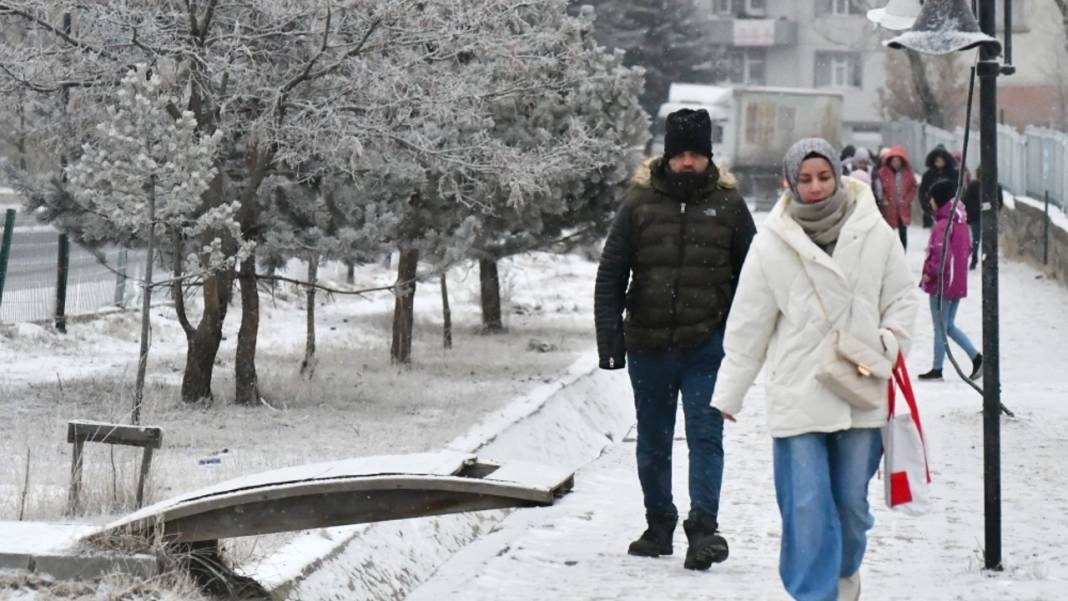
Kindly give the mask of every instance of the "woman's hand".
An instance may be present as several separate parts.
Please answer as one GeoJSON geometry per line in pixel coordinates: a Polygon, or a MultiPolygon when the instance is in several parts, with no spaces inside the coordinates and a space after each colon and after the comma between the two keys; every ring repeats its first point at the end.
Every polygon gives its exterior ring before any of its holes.
{"type": "Polygon", "coordinates": [[[722,411],[720,411],[721,414],[724,419],[731,422],[736,422],[736,418],[732,415],[722,411]]]}

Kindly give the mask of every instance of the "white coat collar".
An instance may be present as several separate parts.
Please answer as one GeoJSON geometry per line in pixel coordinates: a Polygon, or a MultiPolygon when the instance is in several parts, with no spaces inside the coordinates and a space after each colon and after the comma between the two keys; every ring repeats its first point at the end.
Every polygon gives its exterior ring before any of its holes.
{"type": "Polygon", "coordinates": [[[767,227],[790,246],[795,249],[804,261],[822,265],[844,277],[840,263],[857,252],[848,252],[853,245],[863,241],[864,235],[882,219],[870,187],[862,182],[847,176],[842,176],[842,182],[856,206],[843,226],[832,257],[817,246],[786,211],[787,203],[793,202],[791,193],[787,191],[780,198],[767,219],[767,227]]]}
{"type": "Polygon", "coordinates": [[[870,230],[876,226],[882,218],[870,187],[858,180],[843,175],[842,181],[856,205],[841,230],[832,257],[816,245],[786,211],[787,204],[792,201],[791,192],[785,192],[773,209],[766,222],[768,229],[796,251],[825,304],[831,322],[851,305],[852,290],[861,271],[858,264],[861,257],[861,249],[870,230]]]}

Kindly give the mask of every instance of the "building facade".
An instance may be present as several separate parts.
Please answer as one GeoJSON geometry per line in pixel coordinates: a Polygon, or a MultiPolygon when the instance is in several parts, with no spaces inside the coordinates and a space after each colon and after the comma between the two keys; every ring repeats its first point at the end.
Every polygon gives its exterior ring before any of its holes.
{"type": "Polygon", "coordinates": [[[731,83],[752,85],[833,89],[844,93],[843,119],[848,141],[873,146],[878,145],[881,120],[879,91],[885,84],[886,49],[881,44],[882,37],[866,19],[867,3],[854,0],[817,0],[813,2],[800,2],[793,0],[696,0],[700,17],[707,20],[715,38],[728,47],[731,83]]]}
{"type": "MultiPolygon", "coordinates": [[[[1012,62],[1016,70],[1014,74],[1000,77],[998,81],[998,99],[1003,121],[1016,127],[1034,125],[1068,131],[1068,52],[1066,46],[1065,18],[1053,0],[1013,0],[1012,29],[1012,62]]],[[[999,14],[998,31],[1003,33],[1003,22],[999,14]]]]}
{"type": "MultiPolygon", "coordinates": [[[[731,82],[741,84],[839,89],[845,94],[845,124],[854,142],[872,146],[877,142],[882,113],[879,91],[887,85],[887,50],[881,43],[894,34],[874,27],[865,17],[868,9],[885,6],[887,0],[696,0],[700,18],[707,19],[715,37],[729,47],[731,82]]],[[[1068,52],[1066,46],[1065,18],[1053,0],[1012,0],[1013,62],[1017,73],[999,78],[999,104],[1004,122],[1019,127],[1038,125],[1068,131],[1068,52]]],[[[997,14],[999,37],[1003,34],[1004,15],[997,14]]],[[[912,85],[905,80],[897,85],[912,85]]],[[[970,62],[969,54],[962,64],[970,62]]]]}

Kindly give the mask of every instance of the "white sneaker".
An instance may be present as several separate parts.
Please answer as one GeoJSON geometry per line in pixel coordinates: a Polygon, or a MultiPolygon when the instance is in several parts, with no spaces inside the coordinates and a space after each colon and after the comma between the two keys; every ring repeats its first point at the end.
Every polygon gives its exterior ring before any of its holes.
{"type": "Polygon", "coordinates": [[[838,601],[858,601],[860,597],[861,585],[859,571],[851,576],[838,579],[838,601]]]}

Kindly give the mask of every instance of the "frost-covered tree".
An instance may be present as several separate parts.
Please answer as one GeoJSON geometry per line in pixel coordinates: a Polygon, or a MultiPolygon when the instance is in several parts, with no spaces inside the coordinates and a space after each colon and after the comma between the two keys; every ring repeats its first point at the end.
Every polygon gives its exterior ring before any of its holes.
{"type": "MultiPolygon", "coordinates": [[[[213,135],[201,135],[192,112],[186,111],[174,118],[164,108],[177,103],[162,87],[159,77],[142,64],[129,71],[115,92],[115,103],[107,108],[105,117],[82,148],[80,157],[65,169],[71,199],[84,212],[95,216],[97,225],[109,228],[111,235],[131,240],[143,240],[147,251],[146,270],[142,284],[141,337],[132,416],[133,423],[139,423],[149,348],[149,324],[154,264],[158,237],[174,233],[193,240],[209,232],[229,230],[232,236],[238,232],[238,225],[234,219],[235,204],[225,204],[206,212],[198,211],[201,196],[215,176],[215,154],[222,132],[218,129],[213,135]]],[[[232,267],[233,259],[220,253],[221,239],[217,238],[193,257],[197,269],[205,273],[232,267]]]]}
{"type": "Polygon", "coordinates": [[[385,131],[367,133],[361,165],[375,176],[364,178],[355,196],[361,208],[376,205],[375,213],[392,223],[382,234],[399,252],[392,360],[402,363],[410,362],[414,291],[421,261],[428,266],[422,273],[434,274],[464,256],[477,239],[479,220],[503,207],[518,207],[547,198],[554,183],[601,161],[587,123],[566,114],[571,109],[560,100],[589,78],[601,76],[584,69],[588,48],[582,43],[579,21],[567,16],[565,0],[512,4],[504,18],[482,19],[479,41],[437,60],[407,64],[410,81],[425,88],[427,99],[457,98],[453,113],[431,112],[433,118],[411,119],[425,111],[423,107],[394,104],[384,108],[385,121],[396,124],[385,131]],[[532,110],[542,102],[548,112],[556,111],[551,128],[536,119],[515,119],[511,112],[532,110]],[[556,102],[559,110],[547,108],[556,102]]]}
{"type": "Polygon", "coordinates": [[[625,50],[625,65],[645,68],[645,85],[640,103],[648,114],[655,116],[659,105],[666,101],[669,85],[673,82],[706,83],[710,84],[725,78],[728,69],[727,48],[721,41],[713,38],[704,13],[698,10],[693,0],[571,0],[575,10],[582,5],[593,5],[597,14],[596,35],[601,44],[613,49],[625,50]]]}
{"type": "MultiPolygon", "coordinates": [[[[9,0],[0,3],[0,29],[17,26],[26,30],[25,43],[0,46],[0,91],[9,99],[17,89],[48,97],[51,114],[33,134],[48,156],[75,156],[131,64],[145,63],[179,91],[180,105],[167,107],[172,115],[191,110],[201,133],[226,132],[216,158],[216,176],[200,199],[203,213],[237,201],[241,238],[205,231],[196,246],[221,238],[221,253],[234,257],[242,241],[260,242],[271,225],[264,217],[261,184],[280,169],[316,158],[323,173],[347,173],[359,187],[378,178],[376,153],[402,165],[422,165],[417,178],[428,185],[415,191],[422,197],[461,203],[479,193],[475,176],[489,172],[511,173],[515,190],[529,189],[535,176],[516,168],[526,156],[503,147],[489,136],[487,97],[525,93],[544,83],[517,76],[494,82],[485,66],[511,63],[521,75],[523,65],[550,59],[520,54],[522,37],[548,35],[526,24],[540,3],[517,3],[512,0],[352,0],[342,3],[282,0],[239,2],[227,0],[126,0],[119,11],[112,3],[88,3],[71,0],[9,0]]],[[[247,256],[237,268],[208,274],[202,281],[203,312],[195,328],[178,306],[189,343],[181,397],[189,402],[211,396],[212,373],[235,280],[241,281],[242,318],[235,364],[237,402],[254,403],[258,400],[255,355],[259,316],[254,254],[247,256]]],[[[55,222],[71,221],[63,182],[53,180],[54,194],[36,194],[55,222]]],[[[406,204],[414,197],[395,193],[389,197],[406,204]]]]}
{"type": "Polygon", "coordinates": [[[272,177],[263,187],[264,220],[270,224],[258,246],[258,254],[263,264],[272,269],[283,267],[291,258],[306,261],[308,267],[305,290],[306,316],[305,355],[301,364],[301,373],[309,378],[313,376],[316,363],[315,305],[317,293],[319,267],[325,261],[340,261],[350,265],[368,262],[380,255],[385,245],[381,237],[382,228],[389,225],[375,216],[359,210],[358,201],[347,196],[353,189],[352,178],[343,174],[303,176],[301,168],[295,168],[288,175],[272,177]],[[348,211],[342,211],[338,202],[346,203],[348,211]]]}
{"type": "Polygon", "coordinates": [[[967,97],[967,80],[957,54],[922,58],[919,53],[909,50],[904,52],[892,52],[888,54],[886,66],[887,86],[879,89],[878,93],[883,115],[890,119],[908,118],[926,122],[937,127],[950,129],[964,120],[965,104],[958,99],[967,97]]]}
{"type": "Polygon", "coordinates": [[[539,193],[517,201],[508,195],[497,196],[479,216],[473,252],[480,266],[483,325],[488,332],[503,329],[497,263],[501,258],[551,245],[564,239],[577,243],[601,235],[618,202],[619,187],[627,181],[648,138],[647,119],[638,102],[641,85],[641,70],[622,66],[622,51],[611,52],[598,45],[593,36],[592,11],[583,11],[578,18],[560,19],[556,43],[568,49],[568,58],[559,65],[545,65],[546,69],[563,69],[566,84],[519,97],[500,98],[493,103],[495,119],[494,135],[512,146],[552,155],[556,168],[544,174],[544,184],[539,193]],[[556,141],[575,136],[580,131],[583,143],[557,146],[556,141]]]}

